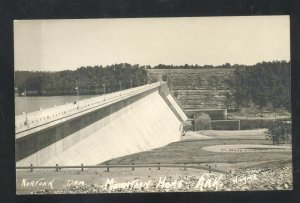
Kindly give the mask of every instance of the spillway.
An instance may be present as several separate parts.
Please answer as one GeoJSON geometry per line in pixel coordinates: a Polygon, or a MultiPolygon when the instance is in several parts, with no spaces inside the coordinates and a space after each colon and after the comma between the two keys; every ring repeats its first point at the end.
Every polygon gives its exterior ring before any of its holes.
{"type": "Polygon", "coordinates": [[[181,137],[181,119],[173,111],[177,109],[178,113],[181,117],[186,118],[185,114],[181,110],[179,106],[175,106],[174,108],[170,108],[170,104],[175,105],[175,101],[171,99],[169,94],[162,94],[159,90],[160,86],[135,100],[133,96],[129,105],[123,105],[123,107],[113,112],[114,104],[110,105],[110,113],[105,117],[82,128],[68,136],[55,142],[44,148],[22,159],[17,162],[17,166],[27,166],[31,164],[40,166],[47,165],[79,165],[82,163],[85,165],[91,165],[98,164],[111,159],[118,157],[152,149],[164,146],[172,142],[179,141],[181,137]],[[166,104],[166,99],[171,101],[166,104]]]}

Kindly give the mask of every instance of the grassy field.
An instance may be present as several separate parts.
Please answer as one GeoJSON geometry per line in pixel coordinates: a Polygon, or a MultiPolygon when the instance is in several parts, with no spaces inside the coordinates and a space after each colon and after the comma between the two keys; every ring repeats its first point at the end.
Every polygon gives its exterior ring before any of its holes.
{"type": "MultiPolygon", "coordinates": [[[[207,151],[201,148],[206,146],[234,144],[257,144],[272,145],[271,141],[265,140],[264,135],[265,129],[257,130],[231,131],[212,131],[212,130],[197,132],[189,132],[178,142],[172,143],[167,146],[110,160],[104,163],[114,164],[149,163],[159,163],[163,164],[170,163],[185,163],[209,167],[223,171],[248,170],[260,170],[265,168],[275,170],[285,167],[292,168],[291,151],[271,152],[241,152],[237,153],[229,152],[215,152],[207,151]]],[[[62,191],[67,189],[66,193],[79,193],[88,192],[97,193],[98,190],[92,185],[104,185],[108,179],[113,179],[117,182],[129,182],[134,180],[158,182],[160,178],[165,177],[170,181],[184,178],[189,183],[194,179],[208,173],[208,171],[198,169],[168,168],[163,168],[162,166],[159,171],[157,167],[153,168],[135,168],[134,172],[131,168],[119,169],[121,168],[112,169],[108,172],[104,169],[86,169],[82,171],[79,169],[62,169],[56,172],[54,169],[40,170],[35,169],[33,172],[26,170],[17,170],[16,175],[17,194],[30,194],[31,192],[42,191],[42,193],[49,193],[57,191],[62,191]],[[22,185],[24,181],[39,181],[44,182],[53,181],[52,186],[38,186],[40,185],[26,186],[22,185]],[[77,185],[84,182],[83,187],[77,185]]],[[[280,183],[267,183],[268,177],[262,182],[266,185],[266,189],[278,188],[283,187],[285,183],[280,178],[280,183]]],[[[289,180],[288,188],[291,188],[291,173],[285,173],[289,180]]],[[[254,185],[250,185],[248,189],[254,188],[260,188],[261,182],[254,185]]],[[[274,178],[271,172],[270,177],[274,178]]]]}
{"type": "Polygon", "coordinates": [[[189,133],[183,137],[183,141],[172,143],[164,147],[151,150],[118,158],[105,162],[111,164],[129,164],[133,162],[136,163],[178,163],[201,164],[224,168],[226,164],[226,168],[252,167],[256,164],[262,165],[261,164],[269,162],[278,163],[279,165],[291,164],[291,152],[251,152],[251,154],[248,152],[235,153],[225,152],[219,153],[203,150],[202,147],[215,145],[238,144],[259,144],[272,145],[271,140],[265,140],[265,129],[261,129],[257,130],[233,131],[203,131],[199,133],[189,133]]]}

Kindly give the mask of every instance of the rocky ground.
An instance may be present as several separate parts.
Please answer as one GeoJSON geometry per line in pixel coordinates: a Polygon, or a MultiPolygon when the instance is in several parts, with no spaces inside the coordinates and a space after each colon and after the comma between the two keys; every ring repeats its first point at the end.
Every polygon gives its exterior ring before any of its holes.
{"type": "Polygon", "coordinates": [[[212,191],[246,191],[269,190],[292,190],[292,169],[288,166],[283,168],[273,169],[269,168],[255,169],[250,170],[238,169],[231,171],[227,174],[205,173],[201,176],[197,176],[181,175],[174,180],[171,176],[167,177],[165,180],[161,179],[152,183],[153,182],[139,182],[138,178],[135,181],[122,183],[116,183],[112,182],[100,185],[71,186],[64,189],[56,191],[54,190],[41,190],[32,193],[35,194],[61,194],[104,193],[151,192],[189,192],[212,191]]]}

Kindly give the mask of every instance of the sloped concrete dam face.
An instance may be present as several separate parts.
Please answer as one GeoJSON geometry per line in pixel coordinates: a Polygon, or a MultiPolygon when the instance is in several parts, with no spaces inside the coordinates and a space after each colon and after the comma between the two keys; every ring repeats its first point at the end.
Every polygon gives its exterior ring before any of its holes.
{"type": "Polygon", "coordinates": [[[163,95],[159,93],[157,88],[143,93],[120,101],[92,112],[80,117],[66,122],[45,130],[27,136],[16,140],[16,156],[17,166],[29,166],[30,164],[42,166],[45,165],[79,165],[82,163],[85,165],[94,165],[118,157],[164,146],[172,142],[178,141],[181,135],[180,128],[180,120],[167,104],[164,100],[168,95],[163,95]]]}

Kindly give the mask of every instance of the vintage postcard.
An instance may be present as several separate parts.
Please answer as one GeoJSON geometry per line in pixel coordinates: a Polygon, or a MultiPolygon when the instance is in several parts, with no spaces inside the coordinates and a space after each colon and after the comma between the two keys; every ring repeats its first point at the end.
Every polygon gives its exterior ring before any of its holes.
{"type": "Polygon", "coordinates": [[[276,16],[147,18],[42,20],[14,20],[15,96],[15,132],[16,194],[59,194],[114,193],[254,191],[293,190],[292,163],[290,28],[289,16],[276,16]]]}

